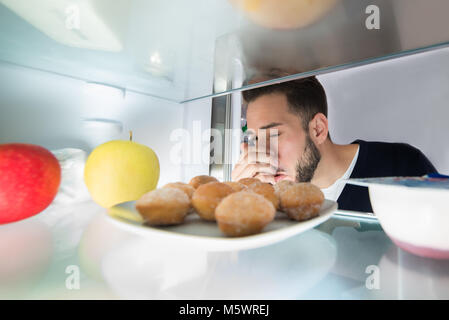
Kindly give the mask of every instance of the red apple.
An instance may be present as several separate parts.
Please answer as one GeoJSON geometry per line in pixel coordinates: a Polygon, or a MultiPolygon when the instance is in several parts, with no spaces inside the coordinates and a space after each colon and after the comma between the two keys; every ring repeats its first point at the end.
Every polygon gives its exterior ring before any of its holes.
{"type": "Polygon", "coordinates": [[[44,148],[36,145],[14,143],[0,145],[0,224],[12,222],[24,219],[37,214],[47,208],[56,196],[61,180],[61,169],[58,161],[54,155],[44,148]]]}

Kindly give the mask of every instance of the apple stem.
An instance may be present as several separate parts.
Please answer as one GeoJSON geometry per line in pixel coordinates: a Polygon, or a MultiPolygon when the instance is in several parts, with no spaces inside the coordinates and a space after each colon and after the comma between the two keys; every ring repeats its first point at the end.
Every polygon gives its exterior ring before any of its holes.
{"type": "Polygon", "coordinates": [[[133,134],[131,129],[129,132],[129,138],[132,143],[132,140],[133,134]]]}

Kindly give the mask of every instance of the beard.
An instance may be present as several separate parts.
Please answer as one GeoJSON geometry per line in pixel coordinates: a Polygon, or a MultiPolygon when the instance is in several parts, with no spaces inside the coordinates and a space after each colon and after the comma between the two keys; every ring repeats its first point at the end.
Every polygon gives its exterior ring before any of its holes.
{"type": "Polygon", "coordinates": [[[311,139],[308,134],[306,137],[306,144],[303,155],[296,165],[296,182],[310,182],[313,177],[315,171],[321,158],[321,154],[311,139]]]}

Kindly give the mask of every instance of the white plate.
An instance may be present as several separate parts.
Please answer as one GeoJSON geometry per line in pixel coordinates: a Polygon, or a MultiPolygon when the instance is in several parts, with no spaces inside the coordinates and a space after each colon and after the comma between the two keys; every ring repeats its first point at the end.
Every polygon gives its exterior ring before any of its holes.
{"type": "Polygon", "coordinates": [[[183,246],[196,246],[208,251],[229,251],[249,249],[261,247],[278,242],[313,228],[329,219],[337,209],[337,202],[326,199],[322,205],[319,215],[312,219],[301,222],[290,220],[285,213],[277,212],[274,221],[265,227],[261,233],[249,236],[232,238],[225,235],[220,231],[216,222],[210,222],[203,220],[196,214],[191,214],[187,216],[183,224],[179,225],[160,227],[149,226],[144,224],[135,208],[135,201],[127,202],[110,208],[107,215],[112,222],[121,228],[139,235],[162,241],[168,245],[183,246]]]}

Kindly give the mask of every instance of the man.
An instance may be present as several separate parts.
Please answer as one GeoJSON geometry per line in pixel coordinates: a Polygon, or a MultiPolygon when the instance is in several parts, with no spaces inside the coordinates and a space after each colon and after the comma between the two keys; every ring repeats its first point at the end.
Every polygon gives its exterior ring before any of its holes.
{"type": "Polygon", "coordinates": [[[277,138],[277,150],[257,154],[257,161],[248,161],[251,157],[246,142],[242,147],[242,154],[232,173],[232,181],[248,177],[254,177],[273,184],[283,179],[293,180],[299,182],[310,182],[321,188],[326,198],[338,201],[339,209],[357,211],[372,212],[367,188],[343,183],[345,179],[392,176],[420,176],[437,171],[421,151],[407,144],[399,143],[368,142],[361,140],[357,140],[347,145],[338,145],[333,143],[328,133],[327,98],[323,87],[315,77],[311,77],[249,90],[242,93],[247,106],[247,123],[248,131],[253,133],[253,138],[260,144],[260,137],[266,137],[263,142],[269,146],[272,138],[277,138]]]}

